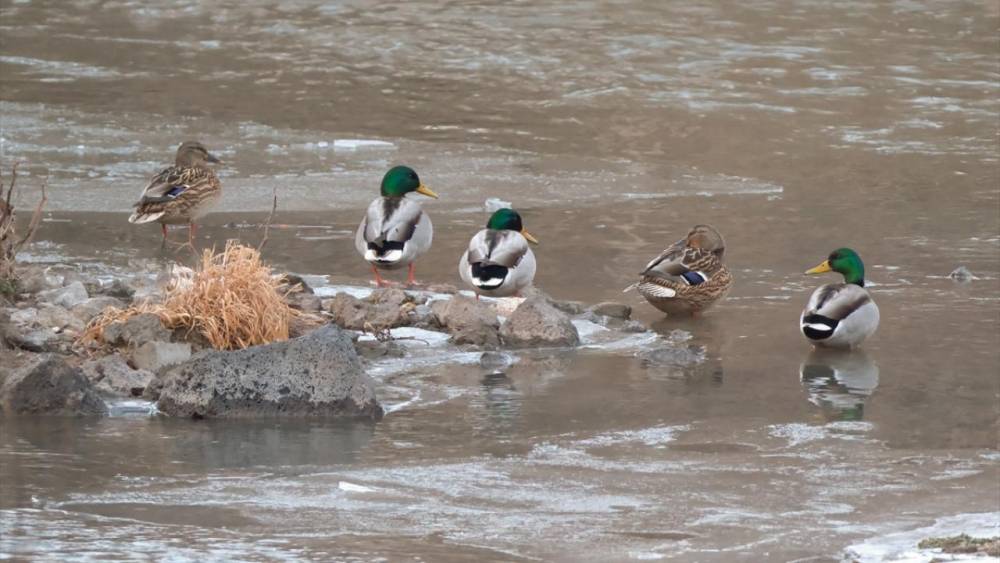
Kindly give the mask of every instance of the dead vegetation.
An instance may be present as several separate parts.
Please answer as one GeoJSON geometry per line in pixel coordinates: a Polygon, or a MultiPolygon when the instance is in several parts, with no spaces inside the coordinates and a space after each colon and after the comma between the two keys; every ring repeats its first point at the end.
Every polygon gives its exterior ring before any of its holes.
{"type": "Polygon", "coordinates": [[[293,325],[311,321],[303,313],[290,307],[286,300],[287,293],[295,290],[278,291],[283,282],[272,274],[271,268],[262,262],[259,251],[231,240],[220,254],[207,249],[202,252],[200,264],[188,275],[175,275],[174,280],[166,290],[166,299],[161,303],[138,303],[124,310],[110,309],[91,321],[81,338],[82,343],[103,343],[103,330],[112,323],[126,320],[131,316],[142,313],[156,313],[167,328],[197,334],[214,348],[222,350],[233,350],[288,339],[293,325]]]}
{"type": "Polygon", "coordinates": [[[1000,537],[984,538],[973,538],[966,534],[962,534],[950,537],[928,538],[918,543],[918,549],[941,549],[942,553],[953,554],[984,554],[993,557],[1000,556],[1000,537]]]}
{"type": "Polygon", "coordinates": [[[15,257],[31,241],[41,221],[43,209],[47,201],[46,188],[47,182],[43,180],[41,187],[41,198],[33,214],[23,235],[18,236],[15,219],[15,209],[11,203],[17,180],[17,171],[19,163],[15,162],[12,167],[9,185],[5,189],[2,176],[2,171],[0,171],[0,294],[10,294],[16,291],[15,257]]]}

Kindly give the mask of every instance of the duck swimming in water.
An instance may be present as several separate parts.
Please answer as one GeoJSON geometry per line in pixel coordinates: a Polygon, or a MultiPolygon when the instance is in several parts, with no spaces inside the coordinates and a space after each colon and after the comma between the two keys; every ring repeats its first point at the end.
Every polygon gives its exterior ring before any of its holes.
{"type": "Polygon", "coordinates": [[[643,297],[656,308],[668,314],[696,314],[706,310],[724,297],[732,286],[733,278],[722,261],[725,250],[724,239],[716,229],[708,225],[695,225],[685,237],[666,249],[650,262],[640,274],[640,281],[627,289],[636,288],[643,297]]]}
{"type": "Polygon", "coordinates": [[[835,283],[823,285],[814,291],[800,317],[800,330],[807,339],[816,346],[843,348],[852,348],[859,345],[876,331],[880,318],[879,310],[868,291],[864,287],[864,265],[859,255],[851,248],[841,248],[832,252],[824,262],[804,273],[811,275],[834,271],[843,275],[845,283],[835,283]]]}

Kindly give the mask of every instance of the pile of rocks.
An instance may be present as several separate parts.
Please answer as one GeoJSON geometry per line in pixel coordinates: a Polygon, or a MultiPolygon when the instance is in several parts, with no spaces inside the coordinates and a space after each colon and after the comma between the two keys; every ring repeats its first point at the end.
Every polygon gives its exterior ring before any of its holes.
{"type": "Polygon", "coordinates": [[[81,355],[73,345],[90,320],[109,307],[125,308],[135,296],[156,300],[156,284],[98,283],[84,279],[72,269],[26,270],[21,292],[13,305],[0,310],[0,412],[12,414],[60,414],[97,415],[107,413],[104,397],[141,398],[155,402],[162,413],[187,417],[304,416],[343,416],[377,418],[383,413],[375,395],[375,383],[365,374],[360,333],[368,331],[387,341],[391,328],[408,326],[448,333],[453,344],[476,349],[577,346],[581,340],[570,315],[629,330],[630,307],[619,304],[601,304],[587,309],[581,303],[556,301],[535,290],[522,301],[486,302],[459,294],[452,288],[437,288],[445,293],[406,292],[396,288],[376,290],[363,300],[343,292],[323,301],[297,276],[285,275],[285,282],[300,289],[288,296],[291,304],[302,311],[327,317],[331,322],[290,340],[237,351],[212,351],[187,332],[167,330],[156,314],[139,314],[104,328],[105,349],[97,359],[81,355]]]}

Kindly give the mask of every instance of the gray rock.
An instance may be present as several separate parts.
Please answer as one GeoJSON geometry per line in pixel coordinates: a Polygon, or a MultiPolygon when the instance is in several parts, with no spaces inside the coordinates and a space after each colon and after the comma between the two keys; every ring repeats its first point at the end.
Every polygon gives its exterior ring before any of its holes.
{"type": "Polygon", "coordinates": [[[236,351],[204,351],[183,364],[170,369],[162,377],[163,385],[159,392],[158,408],[168,415],[192,417],[314,416],[341,416],[379,418],[383,412],[375,397],[374,382],[363,371],[350,335],[334,325],[326,325],[300,338],[236,351]]]}
{"type": "Polygon", "coordinates": [[[83,283],[79,281],[75,281],[64,287],[42,291],[37,294],[38,301],[49,303],[66,308],[71,308],[86,301],[89,297],[86,289],[83,283]]]}
{"type": "Polygon", "coordinates": [[[671,346],[651,349],[642,351],[639,355],[640,361],[645,367],[678,368],[690,367],[701,363],[705,361],[706,357],[704,349],[699,346],[671,346]]]}
{"type": "Polygon", "coordinates": [[[514,358],[507,354],[500,352],[487,351],[480,356],[479,365],[484,369],[492,371],[503,371],[514,363],[514,358]]]}
{"type": "Polygon", "coordinates": [[[191,345],[187,343],[176,343],[157,341],[143,343],[132,354],[132,362],[139,369],[156,372],[165,367],[182,363],[188,360],[191,356],[191,345]]]}
{"type": "Polygon", "coordinates": [[[583,302],[577,301],[562,301],[549,298],[548,301],[550,305],[560,311],[569,315],[577,315],[583,313],[586,307],[583,302]]]}
{"type": "Polygon", "coordinates": [[[170,340],[171,332],[163,326],[158,316],[151,313],[136,314],[123,322],[116,322],[104,328],[104,340],[111,345],[124,345],[136,347],[148,342],[166,342],[170,340]]]}
{"type": "Polygon", "coordinates": [[[967,267],[963,266],[959,266],[948,275],[953,280],[960,283],[967,283],[975,279],[975,277],[967,267]]]}
{"type": "Polygon", "coordinates": [[[17,267],[18,289],[19,291],[33,294],[62,286],[62,284],[51,283],[45,274],[44,268],[34,264],[24,264],[17,267]]]}
{"type": "Polygon", "coordinates": [[[40,303],[37,310],[33,324],[41,328],[49,329],[58,332],[69,330],[76,332],[82,331],[86,323],[82,320],[63,307],[46,303],[40,303]]]}
{"type": "Polygon", "coordinates": [[[79,368],[72,367],[61,357],[52,353],[29,357],[18,363],[9,356],[3,359],[5,366],[10,362],[21,364],[9,371],[5,369],[0,372],[0,412],[6,415],[28,414],[75,415],[103,415],[107,413],[106,405],[79,368]]]}
{"type": "Polygon", "coordinates": [[[369,298],[362,300],[345,293],[339,293],[332,299],[323,303],[332,316],[334,323],[341,327],[353,330],[366,330],[367,325],[376,328],[392,328],[412,323],[410,313],[416,306],[413,302],[403,291],[396,289],[376,290],[369,298]]]}
{"type": "Polygon", "coordinates": [[[602,302],[590,307],[589,310],[596,314],[613,318],[626,320],[630,318],[632,309],[629,305],[615,302],[602,302]]]}
{"type": "Polygon", "coordinates": [[[311,292],[307,293],[303,292],[296,292],[287,295],[286,300],[290,307],[308,313],[319,313],[322,309],[322,302],[320,298],[311,292]]]}
{"type": "Polygon", "coordinates": [[[40,353],[45,352],[55,352],[60,350],[60,343],[62,342],[58,334],[49,329],[41,328],[28,329],[24,330],[14,326],[9,326],[6,330],[4,337],[8,344],[13,347],[32,352],[40,353]]]}
{"type": "Polygon", "coordinates": [[[500,338],[505,345],[514,347],[533,346],[575,346],[580,343],[578,332],[567,315],[553,306],[542,295],[535,295],[527,299],[517,307],[500,329],[500,338]]]}
{"type": "Polygon", "coordinates": [[[73,307],[71,310],[72,315],[83,323],[87,323],[106,309],[111,307],[122,309],[126,306],[122,301],[114,297],[101,295],[87,299],[87,300],[73,307]]]}
{"type": "Polygon", "coordinates": [[[87,286],[88,292],[92,295],[98,296],[113,297],[129,303],[135,294],[135,289],[120,279],[116,278],[108,283],[96,283],[87,286]]]}
{"type": "Polygon", "coordinates": [[[81,365],[82,372],[91,382],[96,390],[104,394],[128,397],[137,397],[142,396],[145,390],[155,378],[154,374],[150,371],[132,369],[121,356],[115,354],[86,362],[81,365]]]}
{"type": "Polygon", "coordinates": [[[472,298],[457,294],[449,299],[436,301],[431,304],[431,309],[437,323],[451,334],[450,341],[456,344],[471,344],[479,346],[496,346],[500,344],[499,332],[500,324],[497,316],[491,307],[472,298]]]}

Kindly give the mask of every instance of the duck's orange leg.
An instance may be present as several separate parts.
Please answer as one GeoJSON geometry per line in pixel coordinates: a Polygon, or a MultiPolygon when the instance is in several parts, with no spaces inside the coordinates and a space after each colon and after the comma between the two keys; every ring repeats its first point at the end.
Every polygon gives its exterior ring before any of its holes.
{"type": "Polygon", "coordinates": [[[374,276],[376,287],[380,288],[386,285],[385,281],[382,279],[376,266],[372,265],[372,269],[374,276]]]}
{"type": "Polygon", "coordinates": [[[411,262],[409,265],[408,269],[407,286],[411,286],[415,285],[415,265],[411,262]]]}

